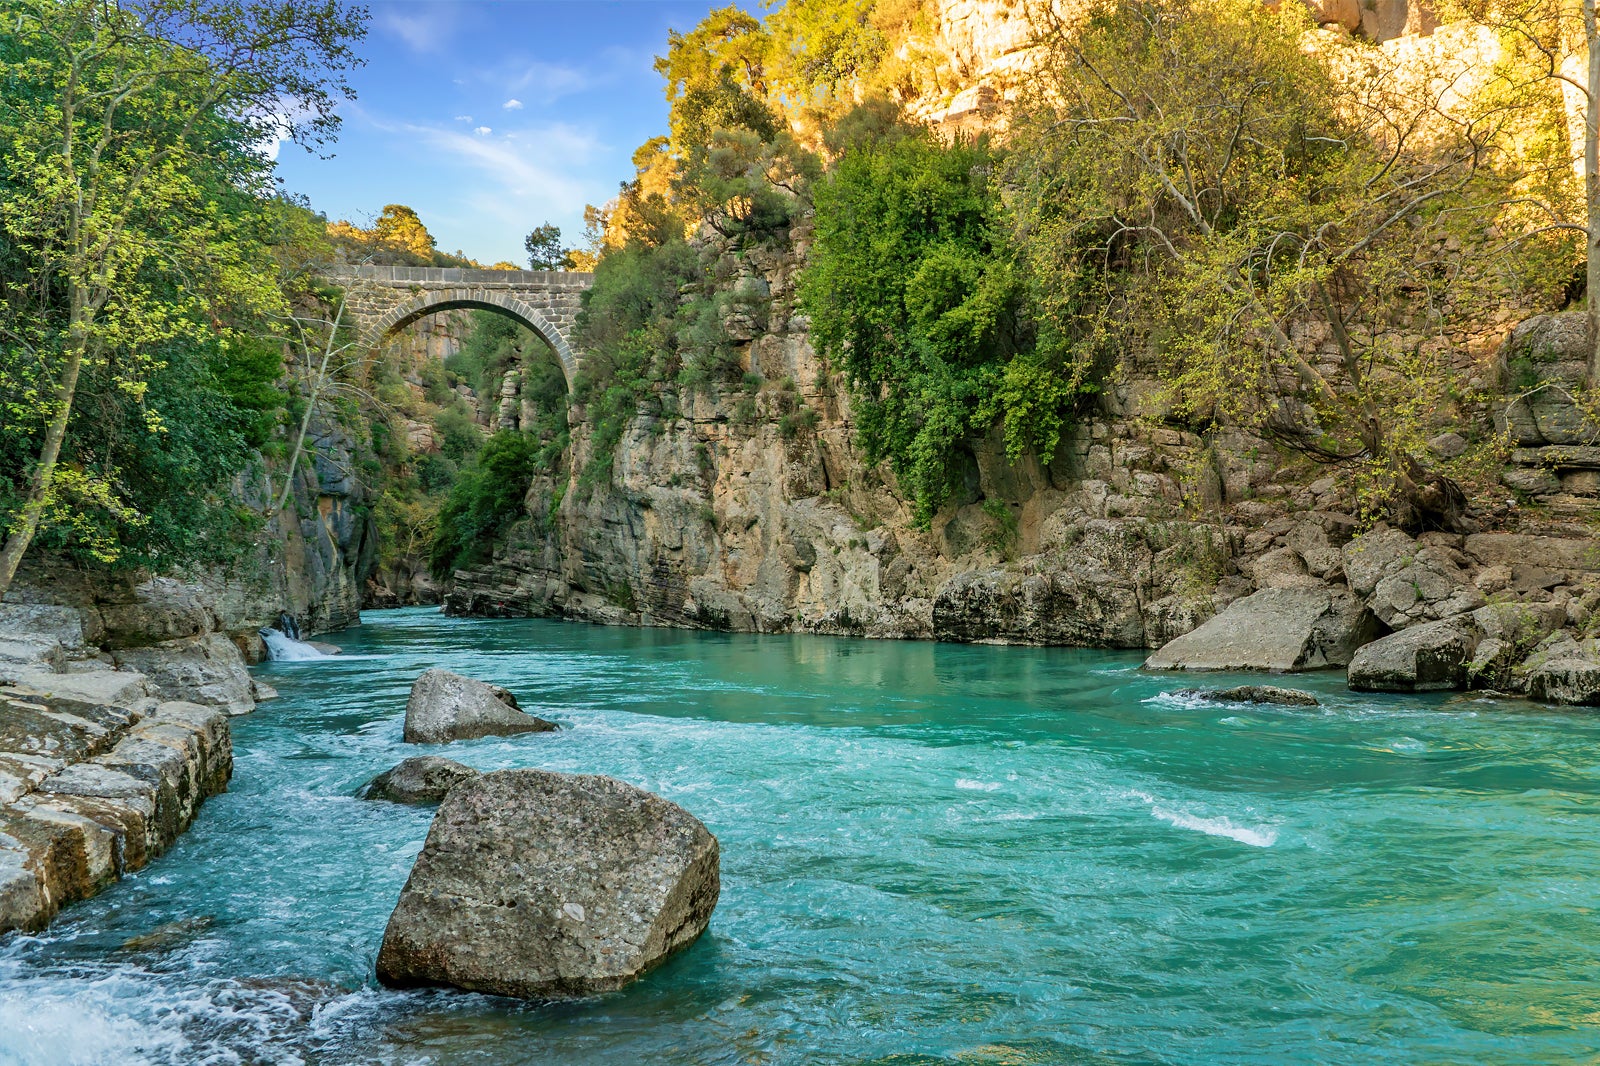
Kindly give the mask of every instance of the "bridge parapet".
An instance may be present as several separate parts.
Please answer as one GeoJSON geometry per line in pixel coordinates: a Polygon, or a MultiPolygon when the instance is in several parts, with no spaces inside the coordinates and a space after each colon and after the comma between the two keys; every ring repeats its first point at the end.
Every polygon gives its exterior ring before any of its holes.
{"type": "Polygon", "coordinates": [[[384,285],[402,284],[528,288],[573,289],[582,290],[592,286],[594,274],[585,272],[516,270],[480,270],[476,269],[373,265],[361,264],[333,268],[330,272],[330,280],[362,279],[384,285]]]}

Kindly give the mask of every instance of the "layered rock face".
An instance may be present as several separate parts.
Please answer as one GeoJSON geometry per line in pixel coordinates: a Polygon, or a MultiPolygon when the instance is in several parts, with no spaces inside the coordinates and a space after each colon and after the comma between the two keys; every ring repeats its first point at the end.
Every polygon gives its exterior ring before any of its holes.
{"type": "Polygon", "coordinates": [[[536,998],[584,996],[619,989],[694,941],[706,928],[720,892],[718,843],[704,825],[678,805],[608,777],[507,769],[457,785],[445,798],[386,929],[377,962],[378,979],[391,986],[447,985],[494,994],[536,998]]]}
{"type": "Polygon", "coordinates": [[[88,897],[127,872],[138,870],[166,849],[189,826],[205,798],[225,790],[233,768],[228,716],[254,709],[254,691],[238,647],[215,627],[217,617],[195,597],[193,587],[162,579],[105,593],[98,601],[72,585],[64,573],[54,591],[89,604],[0,603],[0,931],[41,928],[67,903],[88,897]]]}
{"type": "Polygon", "coordinates": [[[102,670],[31,676],[27,681],[0,685],[0,932],[42,929],[63,905],[92,895],[126,873],[140,869],[167,848],[190,824],[204,799],[225,789],[233,767],[227,715],[219,709],[146,696],[147,680],[138,674],[102,670]]]}
{"type": "MultiPolygon", "coordinates": [[[[1533,478],[1553,479],[1537,511],[1507,505],[1489,520],[1521,523],[1526,541],[1378,530],[1352,542],[1359,525],[1333,480],[1241,433],[1223,430],[1202,438],[1162,419],[1160,389],[1135,358],[1095,413],[1066,436],[1051,464],[1008,461],[997,436],[972,444],[957,497],[920,530],[888,474],[867,465],[855,446],[848,391],[818,360],[794,303],[794,283],[807,235],[802,225],[793,233],[794,254],[727,246],[721,263],[732,290],[764,293],[758,304],[735,304],[724,324],[742,343],[751,376],[717,394],[678,392],[679,418],[639,417],[616,448],[611,481],[589,491],[577,479],[535,482],[525,501],[529,515],[486,565],[458,572],[445,599],[450,612],[494,616],[558,615],[606,623],[1157,649],[1247,596],[1238,614],[1207,634],[1200,659],[1179,648],[1152,666],[1314,669],[1346,665],[1359,646],[1388,632],[1473,611],[1490,601],[1517,604],[1548,598],[1574,605],[1571,626],[1588,617],[1592,546],[1586,522],[1600,504],[1600,479],[1579,476],[1579,446],[1522,447],[1504,472],[1508,495],[1533,478]],[[1261,646],[1222,648],[1214,637],[1227,629],[1261,646]]],[[[1552,375],[1580,358],[1584,332],[1564,316],[1544,316],[1511,331],[1505,323],[1456,340],[1463,374],[1487,389],[1536,365],[1552,375]]],[[[571,471],[582,471],[593,453],[581,407],[574,409],[571,471]]],[[[1534,433],[1518,399],[1482,416],[1524,434],[1534,433]]],[[[1308,329],[1300,340],[1319,358],[1334,358],[1332,338],[1308,329]]],[[[1442,456],[1457,454],[1464,440],[1448,432],[1429,445],[1442,456]]]]}

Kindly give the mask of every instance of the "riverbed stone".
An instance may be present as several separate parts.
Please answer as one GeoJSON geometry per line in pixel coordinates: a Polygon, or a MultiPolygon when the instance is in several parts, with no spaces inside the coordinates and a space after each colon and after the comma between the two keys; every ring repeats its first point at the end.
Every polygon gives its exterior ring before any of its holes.
{"type": "Polygon", "coordinates": [[[457,740],[556,730],[558,725],[521,711],[514,696],[503,688],[440,669],[426,670],[413,684],[405,712],[403,738],[406,743],[447,743],[457,740]]]}
{"type": "Polygon", "coordinates": [[[1343,591],[1327,588],[1269,588],[1240,599],[1193,631],[1167,643],[1145,661],[1145,670],[1262,670],[1288,672],[1318,669],[1346,664],[1356,648],[1370,638],[1376,626],[1364,607],[1343,591]]]}
{"type": "Polygon", "coordinates": [[[440,802],[451,789],[478,776],[479,771],[453,760],[437,756],[419,756],[409,758],[374,778],[363,791],[361,798],[411,804],[428,804],[440,802]]]}
{"type": "Polygon", "coordinates": [[[445,797],[387,927],[377,961],[378,979],[389,986],[449,985],[479,992],[528,998],[569,998],[611,991],[624,986],[690,943],[705,930],[720,893],[718,841],[696,817],[674,803],[610,777],[507,769],[487,774],[456,787],[445,797]]]}
{"type": "Polygon", "coordinates": [[[1358,691],[1414,692],[1465,688],[1482,631],[1470,615],[1413,626],[1363,646],[1350,662],[1347,674],[1348,687],[1358,691]]]}
{"type": "Polygon", "coordinates": [[[1177,690],[1172,694],[1215,702],[1256,703],[1292,706],[1319,706],[1319,701],[1314,694],[1303,690],[1269,685],[1246,685],[1222,690],[1188,689],[1177,690]]]}

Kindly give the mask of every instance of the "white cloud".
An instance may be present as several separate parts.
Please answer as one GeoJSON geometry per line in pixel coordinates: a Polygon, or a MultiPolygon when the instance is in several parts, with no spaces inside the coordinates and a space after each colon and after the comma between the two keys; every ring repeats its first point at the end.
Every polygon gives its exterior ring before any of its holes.
{"type": "Polygon", "coordinates": [[[488,136],[493,132],[491,127],[481,125],[474,128],[473,132],[481,136],[488,136]]]}
{"type": "Polygon", "coordinates": [[[468,123],[472,123],[474,118],[470,115],[458,115],[454,117],[454,121],[468,123]]]}
{"type": "Polygon", "coordinates": [[[391,8],[381,10],[374,19],[374,24],[381,30],[400,38],[414,51],[424,53],[439,51],[450,36],[456,22],[447,7],[424,7],[404,14],[391,8]]]}
{"type": "Polygon", "coordinates": [[[502,105],[503,109],[510,110],[519,110],[524,107],[523,103],[519,100],[515,98],[510,98],[502,105]]]}

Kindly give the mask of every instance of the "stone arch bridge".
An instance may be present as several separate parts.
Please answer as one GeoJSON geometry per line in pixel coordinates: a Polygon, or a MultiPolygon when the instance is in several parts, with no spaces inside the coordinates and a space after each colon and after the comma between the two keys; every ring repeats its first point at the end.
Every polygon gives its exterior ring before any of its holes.
{"type": "Polygon", "coordinates": [[[354,315],[364,345],[375,348],[386,338],[428,314],[455,309],[481,309],[506,315],[531,329],[554,350],[570,391],[582,362],[582,354],[570,341],[582,293],[594,283],[592,273],[359,265],[330,271],[329,279],[346,288],[348,312],[354,315]]]}

